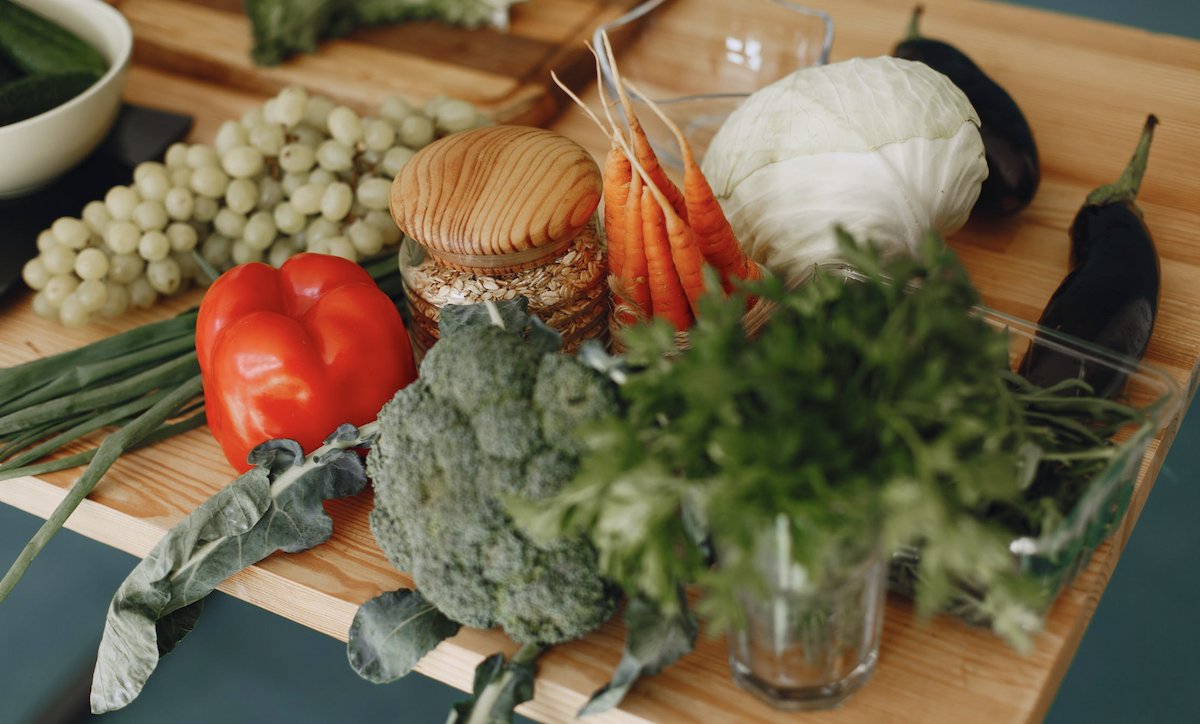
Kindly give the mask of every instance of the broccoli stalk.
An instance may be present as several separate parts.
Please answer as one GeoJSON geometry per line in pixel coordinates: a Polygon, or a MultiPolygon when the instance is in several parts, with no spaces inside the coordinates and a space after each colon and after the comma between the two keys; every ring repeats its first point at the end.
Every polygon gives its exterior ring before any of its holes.
{"type": "MultiPolygon", "coordinates": [[[[600,575],[596,550],[585,535],[534,540],[516,527],[506,509],[505,500],[538,501],[554,496],[574,477],[584,448],[575,433],[581,424],[618,412],[616,386],[603,374],[558,351],[562,338],[528,313],[525,298],[512,301],[441,309],[440,338],[424,358],[418,380],[398,392],[379,414],[379,432],[366,463],[375,486],[375,507],[370,516],[371,531],[382,550],[397,568],[410,572],[419,594],[398,599],[394,605],[375,599],[359,608],[364,620],[351,631],[350,661],[363,661],[395,678],[407,672],[434,644],[433,629],[448,637],[460,624],[482,629],[500,626],[523,648],[506,664],[499,653],[477,669],[474,703],[457,704],[451,721],[469,722],[507,710],[532,696],[534,660],[546,646],[585,636],[614,612],[620,590],[600,575]],[[414,624],[414,613],[428,605],[438,611],[414,624]],[[372,631],[386,633],[386,642],[368,634],[372,631]],[[381,656],[394,659],[377,666],[381,656]]],[[[386,680],[359,670],[367,679],[386,680]]]]}

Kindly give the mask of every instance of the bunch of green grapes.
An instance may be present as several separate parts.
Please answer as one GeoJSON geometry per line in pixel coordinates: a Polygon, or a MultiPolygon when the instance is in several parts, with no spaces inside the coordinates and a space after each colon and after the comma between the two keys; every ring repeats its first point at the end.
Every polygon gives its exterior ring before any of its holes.
{"type": "Polygon", "coordinates": [[[304,251],[335,255],[358,261],[399,243],[402,235],[388,211],[392,179],[416,151],[443,135],[492,123],[468,102],[440,96],[418,109],[396,95],[382,99],[378,116],[360,117],[354,110],[291,85],[259,107],[221,125],[212,145],[178,143],[169,147],[162,162],[145,162],[135,168],[131,185],[111,188],[103,199],[86,204],[80,218],[62,217],[38,236],[39,255],[25,264],[22,278],[36,293],[32,302],[35,313],[73,327],[85,324],[96,316],[117,317],[130,306],[151,307],[162,297],[180,294],[192,284],[206,285],[211,282],[196,259],[196,251],[218,272],[246,262],[266,262],[278,267],[292,255],[304,251]]]}

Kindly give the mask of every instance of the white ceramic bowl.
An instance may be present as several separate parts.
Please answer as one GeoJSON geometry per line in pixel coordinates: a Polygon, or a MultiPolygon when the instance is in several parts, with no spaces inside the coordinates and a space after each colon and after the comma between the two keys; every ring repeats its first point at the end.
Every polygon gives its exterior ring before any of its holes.
{"type": "Polygon", "coordinates": [[[96,83],[74,98],[46,112],[22,121],[0,127],[0,198],[22,196],[45,186],[81,162],[94,150],[110,129],[119,109],[127,80],[133,41],[131,28],[122,14],[101,0],[13,0],[19,4],[68,29],[93,46],[108,61],[109,69],[96,83]]]}

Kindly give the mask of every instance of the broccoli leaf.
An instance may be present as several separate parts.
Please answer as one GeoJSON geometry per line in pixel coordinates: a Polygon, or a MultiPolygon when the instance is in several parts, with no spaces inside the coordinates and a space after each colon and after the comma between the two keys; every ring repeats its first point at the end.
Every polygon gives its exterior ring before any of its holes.
{"type": "Polygon", "coordinates": [[[109,608],[92,683],[91,706],[95,714],[122,708],[136,698],[156,666],[159,657],[171,651],[196,623],[203,599],[228,577],[277,551],[298,552],[323,542],[331,536],[333,523],[321,504],[326,499],[355,495],[363,490],[367,482],[362,459],[352,448],[371,444],[377,422],[360,429],[345,424],[326,440],[326,444],[307,457],[293,441],[270,441],[252,451],[250,460],[257,465],[208,499],[169,531],[121,584],[109,608]]]}
{"type": "Polygon", "coordinates": [[[476,669],[472,698],[454,703],[446,724],[512,724],[515,706],[533,699],[535,678],[537,671],[535,660],[546,648],[536,644],[524,644],[506,664],[503,653],[494,654],[483,661],[476,669]]]}
{"type": "Polygon", "coordinates": [[[528,316],[528,347],[539,354],[547,354],[556,352],[562,348],[563,338],[561,333],[548,325],[537,316],[532,315],[528,316]]]}
{"type": "Polygon", "coordinates": [[[638,596],[630,601],[625,612],[627,632],[623,654],[611,681],[595,693],[578,714],[582,716],[604,712],[618,706],[640,676],[657,674],[666,667],[693,650],[699,630],[698,619],[688,610],[685,599],[677,612],[664,614],[658,605],[638,596]]]}
{"type": "Polygon", "coordinates": [[[439,311],[439,337],[443,337],[474,328],[490,326],[500,326],[515,333],[523,331],[529,325],[528,299],[521,295],[512,300],[464,305],[445,304],[439,311]],[[500,324],[497,323],[490,308],[494,308],[499,317],[500,324]]]}
{"type": "Polygon", "coordinates": [[[383,593],[360,606],[350,627],[347,648],[350,665],[362,677],[375,683],[389,683],[410,673],[423,656],[434,648],[443,640],[456,634],[461,625],[446,617],[424,598],[420,591],[402,589],[383,593]]]}

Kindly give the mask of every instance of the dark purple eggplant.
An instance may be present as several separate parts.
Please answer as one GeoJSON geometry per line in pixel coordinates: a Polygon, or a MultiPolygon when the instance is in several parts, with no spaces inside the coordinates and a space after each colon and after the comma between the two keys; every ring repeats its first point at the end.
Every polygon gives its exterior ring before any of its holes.
{"type": "MultiPolygon", "coordinates": [[[[1147,163],[1156,117],[1149,115],[1132,160],[1116,183],[1100,187],[1091,193],[1071,224],[1071,270],[1050,298],[1038,324],[1138,360],[1142,359],[1154,326],[1160,294],[1160,264],[1154,243],[1135,200],[1147,163]]],[[[1126,375],[1110,367],[1082,360],[1067,352],[1036,345],[1029,349],[1019,368],[1019,374],[1040,387],[1049,387],[1068,379],[1081,379],[1090,385],[1097,397],[1113,397],[1122,389],[1126,375]]]]}
{"type": "Polygon", "coordinates": [[[923,37],[919,30],[919,20],[923,9],[918,5],[914,11],[907,35],[894,49],[892,54],[896,57],[922,62],[948,77],[968,98],[981,120],[980,132],[984,145],[989,175],[983,184],[973,212],[992,215],[1014,213],[1028,206],[1035,194],[1040,181],[1040,167],[1037,149],[1029,124],[1017,104],[1006,91],[973,62],[967,55],[948,43],[923,37]]]}

